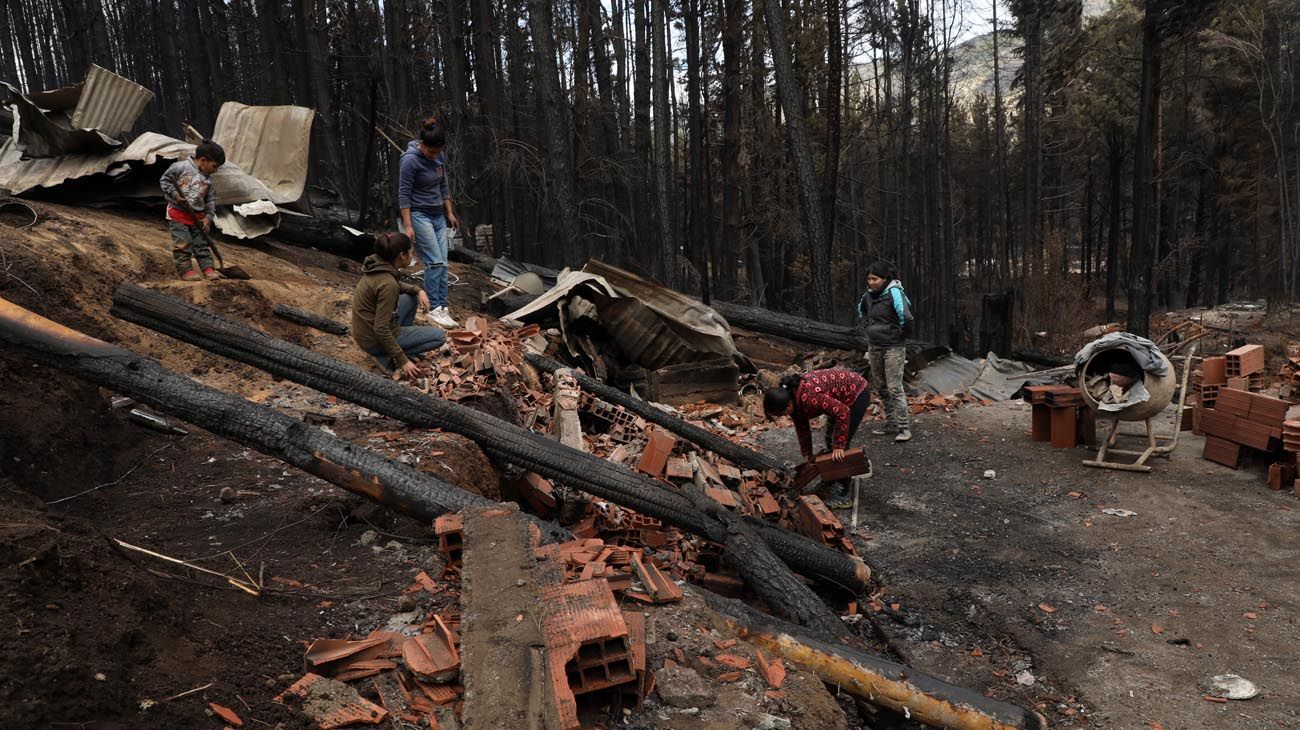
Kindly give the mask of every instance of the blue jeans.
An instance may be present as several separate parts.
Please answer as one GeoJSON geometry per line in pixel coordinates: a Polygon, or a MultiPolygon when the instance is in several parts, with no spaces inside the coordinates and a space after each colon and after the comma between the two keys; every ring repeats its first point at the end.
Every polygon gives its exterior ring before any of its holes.
{"type": "MultiPolygon", "coordinates": [[[[445,340],[445,333],[440,328],[432,326],[413,326],[417,304],[417,298],[409,294],[403,294],[398,297],[397,316],[399,327],[396,337],[397,343],[408,357],[412,357],[436,349],[442,345],[445,340]]],[[[367,351],[386,372],[393,371],[393,364],[384,349],[367,351]]]]}
{"type": "Polygon", "coordinates": [[[432,214],[411,210],[412,227],[415,233],[414,248],[419,259],[425,264],[424,276],[424,287],[432,308],[445,307],[448,302],[446,221],[444,213],[432,214]]]}

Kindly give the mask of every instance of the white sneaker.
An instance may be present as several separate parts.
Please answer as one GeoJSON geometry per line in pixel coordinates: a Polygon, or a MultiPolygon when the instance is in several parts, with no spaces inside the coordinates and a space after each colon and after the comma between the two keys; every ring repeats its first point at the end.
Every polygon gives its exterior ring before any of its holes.
{"type": "Polygon", "coordinates": [[[445,329],[455,329],[460,327],[460,324],[452,318],[447,307],[435,307],[430,313],[430,318],[441,327],[445,329]]]}

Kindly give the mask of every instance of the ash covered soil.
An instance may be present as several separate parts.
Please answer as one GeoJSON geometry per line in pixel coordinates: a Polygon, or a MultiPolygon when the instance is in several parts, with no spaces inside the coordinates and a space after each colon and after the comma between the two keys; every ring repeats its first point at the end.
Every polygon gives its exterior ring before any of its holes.
{"type": "MultiPolygon", "coordinates": [[[[1013,402],[920,416],[909,444],[861,432],[854,441],[873,457],[874,476],[862,482],[857,546],[885,591],[879,622],[904,660],[923,671],[1041,710],[1053,725],[1117,728],[1300,728],[1300,500],[1289,491],[1269,491],[1262,463],[1235,471],[1201,459],[1203,439],[1185,431],[1171,459],[1154,459],[1150,475],[1082,467],[1093,449],[1056,449],[1029,441],[1029,406],[1013,402]],[[1261,691],[1254,700],[1225,703],[1204,700],[1206,679],[1230,672],[1250,679],[1261,691]],[[1105,509],[1128,510],[1132,516],[1106,515],[1105,509]]],[[[798,448],[784,431],[765,434],[764,444],[789,459],[798,448]]],[[[851,525],[851,510],[837,514],[851,525]]]]}
{"type": "MultiPolygon", "coordinates": [[[[1235,472],[1199,459],[1201,439],[1187,435],[1171,461],[1157,460],[1152,475],[1089,470],[1078,463],[1088,452],[1029,443],[1027,407],[1005,404],[918,417],[913,442],[902,445],[861,432],[877,473],[864,483],[855,540],[880,581],[869,615],[888,639],[879,649],[932,674],[1043,712],[1055,727],[1300,728],[1298,597],[1300,499],[1267,490],[1259,467],[1235,472]],[[1201,681],[1223,672],[1244,675],[1262,688],[1255,700],[1223,704],[1202,700],[1201,681]],[[1105,507],[1131,510],[1129,518],[1103,514],[1105,507]]],[[[0,728],[139,728],[222,727],[207,711],[209,701],[234,709],[249,727],[311,727],[272,699],[303,674],[302,655],[311,639],[369,632],[398,610],[398,597],[421,570],[437,577],[442,565],[429,527],[392,514],[289,467],[193,428],[188,437],[158,435],[109,413],[109,394],[0,351],[0,625],[0,728]],[[118,547],[114,539],[177,557],[234,577],[257,576],[269,589],[257,599],[208,576],[118,547]]],[[[342,320],[353,271],[332,257],[274,245],[226,245],[226,255],[262,280],[187,285],[169,280],[167,233],[154,219],[41,205],[42,223],[16,234],[0,228],[10,276],[0,282],[0,295],[74,328],[150,355],[182,373],[292,414],[324,416],[339,435],[396,456],[442,453],[416,466],[496,499],[500,475],[473,444],[445,433],[416,431],[114,319],[106,311],[119,281],[142,282],[357,365],[366,362],[354,347],[271,318],[270,306],[281,301],[342,320]]],[[[659,704],[631,717],[632,727],[695,728],[753,727],[760,711],[791,719],[795,728],[902,727],[892,720],[864,717],[809,675],[791,671],[784,697],[772,699],[750,671],[740,683],[718,684],[706,659],[719,651],[707,611],[689,601],[679,607],[647,608],[652,668],[682,651],[700,683],[688,676],[675,694],[687,707],[659,704]]],[[[798,456],[791,430],[763,433],[761,444],[789,460],[798,456]]],[[[763,360],[782,361],[790,346],[743,337],[742,347],[763,347],[763,360]]],[[[436,612],[456,602],[452,595],[418,593],[419,608],[436,612]]],[[[454,287],[452,305],[464,309],[478,299],[471,287],[454,287]]],[[[744,643],[727,652],[752,658],[744,643]]],[[[453,266],[469,282],[479,273],[453,266]]]]}

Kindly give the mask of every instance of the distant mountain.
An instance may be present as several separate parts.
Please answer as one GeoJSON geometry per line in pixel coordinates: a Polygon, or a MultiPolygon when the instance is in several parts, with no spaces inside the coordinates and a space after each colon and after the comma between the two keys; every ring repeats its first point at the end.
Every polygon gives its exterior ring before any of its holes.
{"type": "MultiPolygon", "coordinates": [[[[952,75],[955,97],[961,100],[968,100],[982,94],[991,98],[993,94],[993,34],[989,32],[968,39],[952,49],[954,61],[952,75]]],[[[1004,32],[999,38],[1000,82],[1004,95],[1014,95],[1011,85],[1022,64],[1019,52],[1021,45],[1019,38],[1004,32]]],[[[1084,22],[1107,13],[1121,0],[1082,0],[1081,14],[1084,22]]]]}
{"type": "MultiPolygon", "coordinates": [[[[992,31],[973,36],[953,47],[952,81],[955,98],[961,101],[969,101],[982,94],[991,99],[994,91],[993,36],[992,31]]],[[[1011,104],[1018,95],[1018,90],[1011,87],[1020,70],[1022,63],[1019,53],[1022,44],[1019,38],[1004,30],[999,39],[999,79],[1005,99],[1011,104]]],[[[859,93],[868,94],[875,71],[870,63],[857,63],[850,66],[851,84],[859,93]]],[[[1084,22],[1105,14],[1118,4],[1130,0],[1081,0],[1081,14],[1084,22]]],[[[1005,28],[1006,19],[1000,17],[1005,28]]]]}

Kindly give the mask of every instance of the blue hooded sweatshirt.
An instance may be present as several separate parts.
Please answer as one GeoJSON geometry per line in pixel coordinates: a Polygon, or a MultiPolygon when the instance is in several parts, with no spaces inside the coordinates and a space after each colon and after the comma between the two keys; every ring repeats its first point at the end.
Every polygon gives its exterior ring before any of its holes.
{"type": "Polygon", "coordinates": [[[400,158],[398,188],[398,196],[399,208],[407,208],[433,215],[442,215],[444,211],[443,201],[450,197],[445,166],[445,153],[440,153],[435,160],[428,159],[419,151],[419,141],[409,141],[407,149],[400,158]]]}

